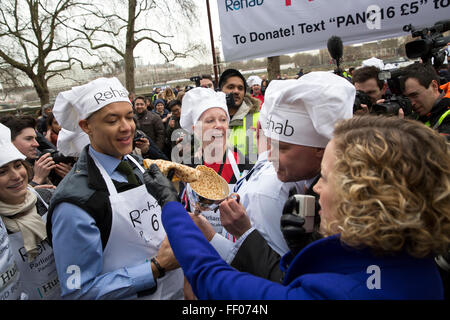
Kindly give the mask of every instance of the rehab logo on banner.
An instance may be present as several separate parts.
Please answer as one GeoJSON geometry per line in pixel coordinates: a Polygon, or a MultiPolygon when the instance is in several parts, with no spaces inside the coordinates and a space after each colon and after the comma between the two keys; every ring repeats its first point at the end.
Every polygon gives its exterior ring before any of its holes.
{"type": "Polygon", "coordinates": [[[264,1],[265,0],[225,0],[225,7],[227,12],[232,11],[237,11],[239,10],[263,5],[264,1]]]}

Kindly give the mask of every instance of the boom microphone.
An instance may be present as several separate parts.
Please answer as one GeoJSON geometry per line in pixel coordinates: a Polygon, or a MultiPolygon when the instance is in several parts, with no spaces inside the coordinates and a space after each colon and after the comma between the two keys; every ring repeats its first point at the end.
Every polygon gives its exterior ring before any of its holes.
{"type": "Polygon", "coordinates": [[[328,39],[327,46],[329,52],[332,58],[336,60],[337,64],[339,64],[339,62],[343,55],[343,44],[341,38],[337,36],[333,36],[328,39]]]}

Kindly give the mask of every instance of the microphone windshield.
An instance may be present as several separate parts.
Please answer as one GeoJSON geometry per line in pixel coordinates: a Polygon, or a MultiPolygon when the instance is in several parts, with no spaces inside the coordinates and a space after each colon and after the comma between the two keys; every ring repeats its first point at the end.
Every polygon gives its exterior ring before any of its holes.
{"type": "Polygon", "coordinates": [[[327,46],[329,52],[332,58],[338,61],[342,58],[343,54],[343,44],[341,38],[337,36],[333,36],[328,39],[327,46]]]}

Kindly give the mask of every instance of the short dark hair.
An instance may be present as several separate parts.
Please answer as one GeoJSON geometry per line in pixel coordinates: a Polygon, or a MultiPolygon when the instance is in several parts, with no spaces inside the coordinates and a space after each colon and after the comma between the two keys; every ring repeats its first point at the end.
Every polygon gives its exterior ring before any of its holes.
{"type": "Polygon", "coordinates": [[[419,63],[413,63],[401,69],[401,75],[404,83],[407,79],[412,78],[416,78],[419,83],[422,87],[428,88],[433,80],[436,80],[437,84],[440,85],[440,78],[435,69],[430,65],[419,63]]]}
{"type": "Polygon", "coordinates": [[[242,79],[244,86],[244,92],[248,91],[247,90],[247,84],[245,79],[241,73],[238,70],[234,69],[226,69],[221,75],[219,81],[219,88],[221,91],[223,87],[227,81],[230,77],[239,77],[242,79]]]}
{"type": "Polygon", "coordinates": [[[146,98],[143,96],[138,96],[133,100],[135,101],[139,99],[143,100],[145,104],[145,102],[146,98]]]}
{"type": "Polygon", "coordinates": [[[169,110],[170,110],[175,106],[179,105],[181,107],[182,104],[180,100],[176,99],[172,100],[171,100],[168,105],[167,108],[169,110]]]}
{"type": "Polygon", "coordinates": [[[213,81],[212,76],[207,74],[203,74],[202,76],[201,74],[200,80],[204,79],[208,79],[212,81],[213,81]]]}
{"type": "Polygon", "coordinates": [[[36,121],[33,117],[28,115],[24,115],[19,117],[12,115],[7,115],[1,118],[0,119],[0,123],[4,124],[7,127],[11,130],[11,141],[14,141],[17,136],[19,135],[22,130],[27,128],[31,128],[35,129],[36,125],[36,121]]]}
{"type": "Polygon", "coordinates": [[[352,76],[352,80],[353,84],[357,83],[361,83],[365,82],[370,79],[375,79],[380,90],[382,90],[384,85],[384,81],[383,80],[379,80],[378,75],[380,71],[380,69],[376,67],[372,66],[367,66],[355,70],[352,76]]]}

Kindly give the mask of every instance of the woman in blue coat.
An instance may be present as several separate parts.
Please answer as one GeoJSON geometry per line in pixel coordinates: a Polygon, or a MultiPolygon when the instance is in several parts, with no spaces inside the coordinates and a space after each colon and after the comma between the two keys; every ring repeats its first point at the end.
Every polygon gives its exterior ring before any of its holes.
{"type": "MultiPolygon", "coordinates": [[[[284,256],[280,267],[285,270],[284,284],[279,284],[244,273],[239,272],[227,265],[210,245],[182,206],[176,202],[176,191],[169,191],[170,185],[154,165],[147,173],[147,187],[163,205],[162,221],[174,253],[198,299],[443,299],[442,282],[433,257],[448,251],[450,243],[450,152],[445,140],[430,129],[417,122],[395,118],[364,116],[342,121],[335,129],[333,138],[326,147],[321,168],[321,178],[313,190],[320,196],[321,232],[325,237],[308,245],[293,258],[289,253],[284,256]]],[[[204,223],[199,218],[192,216],[196,223],[204,223]]]]}

